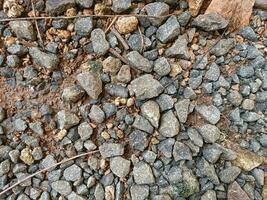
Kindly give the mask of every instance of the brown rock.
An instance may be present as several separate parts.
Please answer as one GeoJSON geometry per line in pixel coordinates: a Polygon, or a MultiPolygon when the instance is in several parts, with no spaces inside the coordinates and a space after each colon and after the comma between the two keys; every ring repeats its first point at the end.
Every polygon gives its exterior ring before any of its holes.
{"type": "MultiPolygon", "coordinates": [[[[205,14],[212,13],[217,13],[223,16],[226,20],[230,20],[231,21],[229,25],[229,30],[232,31],[236,30],[249,24],[249,20],[252,13],[252,10],[255,0],[212,0],[211,4],[210,4],[205,13],[205,14]]],[[[264,1],[266,0],[261,0],[264,1]]]]}
{"type": "Polygon", "coordinates": [[[118,19],[115,26],[118,31],[122,34],[127,34],[132,32],[137,29],[138,23],[138,19],[134,16],[128,16],[130,17],[126,16],[128,17],[122,17],[118,18],[118,19]]]}
{"type": "Polygon", "coordinates": [[[244,190],[242,190],[242,189],[237,182],[233,182],[229,187],[228,189],[227,198],[229,200],[250,200],[250,199],[244,190]]]}
{"type": "Polygon", "coordinates": [[[199,12],[204,0],[188,0],[189,6],[189,11],[191,15],[195,17],[196,16],[197,16],[199,12]]]}
{"type": "Polygon", "coordinates": [[[260,9],[267,10],[267,1],[265,0],[256,0],[255,3],[255,7],[260,9]]]}

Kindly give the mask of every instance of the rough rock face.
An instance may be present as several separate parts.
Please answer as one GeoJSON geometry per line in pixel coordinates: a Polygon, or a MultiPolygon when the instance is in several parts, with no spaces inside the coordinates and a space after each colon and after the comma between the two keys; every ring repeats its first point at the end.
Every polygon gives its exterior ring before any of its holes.
{"type": "Polygon", "coordinates": [[[193,20],[192,25],[202,29],[205,31],[214,31],[219,30],[224,28],[228,25],[228,21],[226,20],[220,15],[216,13],[209,13],[211,14],[200,15],[193,20]]]}
{"type": "Polygon", "coordinates": [[[236,182],[234,182],[229,186],[227,194],[227,198],[230,200],[236,200],[241,199],[248,200],[250,199],[244,190],[242,190],[242,189],[238,183],[236,182]]]}

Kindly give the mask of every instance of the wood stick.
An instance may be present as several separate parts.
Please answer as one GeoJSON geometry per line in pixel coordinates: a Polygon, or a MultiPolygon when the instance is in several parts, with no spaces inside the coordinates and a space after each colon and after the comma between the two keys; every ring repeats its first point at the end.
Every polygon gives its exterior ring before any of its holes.
{"type": "Polygon", "coordinates": [[[117,37],[117,38],[121,43],[126,51],[129,50],[129,47],[127,43],[122,36],[116,29],[114,26],[111,28],[112,33],[117,37]]]}
{"type": "MultiPolygon", "coordinates": [[[[36,29],[37,29],[37,34],[40,41],[40,43],[43,50],[44,48],[44,43],[42,39],[40,31],[38,25],[37,20],[34,20],[36,29]]],[[[31,0],[31,3],[34,17],[36,17],[35,9],[34,5],[33,0],[31,0]]]]}
{"type": "Polygon", "coordinates": [[[81,157],[93,154],[99,152],[99,150],[94,150],[96,151],[92,151],[85,153],[83,153],[67,159],[61,161],[53,165],[38,171],[26,177],[12,185],[5,189],[1,192],[0,191],[0,196],[4,194],[15,187],[19,185],[25,181],[39,174],[47,171],[57,166],[70,161],[75,159],[81,157]]]}
{"type": "Polygon", "coordinates": [[[133,16],[141,18],[164,18],[175,15],[177,14],[170,14],[161,16],[145,15],[132,14],[124,15],[104,15],[86,14],[88,15],[84,15],[68,16],[46,16],[30,17],[12,18],[4,18],[0,19],[0,22],[18,21],[25,20],[33,20],[50,19],[69,19],[82,18],[86,17],[101,18],[110,18],[115,16],[122,17],[133,16]]]}
{"type": "Polygon", "coordinates": [[[109,52],[115,56],[116,57],[120,59],[121,61],[130,66],[130,64],[128,60],[124,57],[120,55],[117,51],[112,48],[109,48],[109,52]]]}
{"type": "Polygon", "coordinates": [[[116,21],[118,18],[118,16],[115,16],[111,22],[110,24],[105,31],[105,33],[107,33],[116,21]]]}

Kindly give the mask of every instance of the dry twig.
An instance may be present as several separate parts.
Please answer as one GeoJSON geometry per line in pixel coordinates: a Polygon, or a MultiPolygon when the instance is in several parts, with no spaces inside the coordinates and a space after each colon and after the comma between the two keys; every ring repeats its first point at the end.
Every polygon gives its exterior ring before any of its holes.
{"type": "Polygon", "coordinates": [[[129,50],[129,47],[127,43],[121,35],[116,29],[114,26],[111,28],[112,33],[117,37],[117,38],[121,43],[126,51],[129,50]]]}
{"type": "Polygon", "coordinates": [[[138,30],[141,38],[141,52],[143,52],[144,48],[144,38],[140,28],[140,26],[138,26],[138,30]]]}
{"type": "Polygon", "coordinates": [[[129,61],[118,53],[117,51],[112,48],[109,48],[109,52],[115,56],[116,57],[120,59],[121,61],[130,66],[129,61]]]}
{"type": "Polygon", "coordinates": [[[105,31],[106,34],[111,28],[116,21],[118,17],[119,16],[115,16],[111,22],[110,24],[105,31]]]}
{"type": "MultiPolygon", "coordinates": [[[[43,43],[44,45],[44,43],[42,39],[38,25],[37,20],[34,20],[36,29],[37,31],[38,39],[39,37],[41,47],[44,49],[43,43]]],[[[33,1],[34,0],[31,0],[31,3],[34,17],[36,17],[35,7],[33,1]]]]}
{"type": "Polygon", "coordinates": [[[61,161],[53,165],[38,171],[26,177],[5,189],[1,192],[0,191],[0,196],[4,194],[15,187],[19,185],[25,181],[31,178],[32,178],[37,175],[47,171],[57,166],[70,161],[75,159],[81,157],[93,154],[99,152],[99,150],[94,150],[96,151],[91,151],[86,153],[80,154],[75,156],[61,161]]]}

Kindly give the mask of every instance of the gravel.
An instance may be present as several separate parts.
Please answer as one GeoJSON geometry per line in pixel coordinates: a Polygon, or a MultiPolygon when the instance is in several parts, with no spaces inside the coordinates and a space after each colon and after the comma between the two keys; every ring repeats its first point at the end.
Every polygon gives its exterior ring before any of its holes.
{"type": "MultiPolygon", "coordinates": [[[[145,10],[147,13],[147,15],[156,16],[161,16],[169,14],[169,5],[165,3],[161,2],[153,2],[155,3],[150,3],[145,6],[145,10]]],[[[159,26],[164,20],[164,18],[158,18],[160,19],[155,18],[151,18],[149,19],[153,26],[159,26]]]]}
{"type": "Polygon", "coordinates": [[[160,57],[162,58],[157,58],[159,59],[155,60],[154,64],[154,68],[153,70],[160,76],[165,76],[169,74],[171,70],[171,69],[170,65],[165,57],[160,57]]]}
{"type": "Polygon", "coordinates": [[[74,181],[72,182],[79,180],[82,176],[82,171],[80,167],[75,164],[73,165],[72,165],[64,170],[63,174],[64,178],[68,181],[74,181]]]}
{"type": "Polygon", "coordinates": [[[207,121],[212,124],[216,124],[220,119],[220,114],[221,114],[219,110],[214,106],[213,105],[209,106],[203,105],[199,105],[201,106],[196,106],[196,110],[201,116],[202,117],[207,121]]]}
{"type": "Polygon", "coordinates": [[[220,14],[214,13],[209,13],[211,14],[199,15],[193,20],[192,25],[202,29],[205,31],[214,31],[219,30],[224,28],[228,25],[228,21],[223,18],[220,14]]]}
{"type": "Polygon", "coordinates": [[[131,0],[114,0],[112,1],[112,5],[111,9],[116,13],[120,13],[125,11],[131,7],[131,0]]]}
{"type": "Polygon", "coordinates": [[[156,181],[155,180],[151,167],[146,163],[141,161],[134,165],[133,171],[134,181],[138,184],[152,184],[156,181]]]}
{"type": "Polygon", "coordinates": [[[74,29],[78,35],[83,36],[88,36],[90,34],[93,29],[93,21],[91,17],[87,17],[83,18],[78,18],[76,21],[74,25],[74,29]]]}
{"type": "Polygon", "coordinates": [[[179,134],[180,129],[180,125],[178,119],[177,119],[172,111],[168,111],[162,115],[159,131],[162,136],[167,137],[173,137],[179,134]]]}
{"type": "Polygon", "coordinates": [[[156,128],[158,128],[159,124],[160,116],[160,108],[158,104],[154,101],[151,100],[146,102],[141,106],[141,112],[142,114],[151,124],[153,126],[156,128]]]}
{"type": "Polygon", "coordinates": [[[172,44],[172,46],[167,49],[166,48],[165,55],[168,57],[172,57],[184,59],[189,60],[190,58],[190,57],[187,45],[188,43],[188,39],[186,34],[179,36],[177,40],[172,44]]]}
{"type": "Polygon", "coordinates": [[[157,29],[156,35],[160,42],[165,43],[169,42],[176,38],[180,33],[180,25],[176,17],[174,16],[172,16],[168,18],[166,22],[157,29]]]}
{"type": "Polygon", "coordinates": [[[199,129],[199,131],[205,142],[209,143],[213,143],[217,141],[220,137],[220,130],[215,126],[210,124],[206,124],[202,126],[199,129]]]}
{"type": "Polygon", "coordinates": [[[117,176],[121,178],[123,178],[127,176],[130,170],[131,161],[130,163],[130,161],[123,158],[119,156],[120,157],[115,157],[111,159],[110,166],[111,171],[117,176]]]}
{"type": "Polygon", "coordinates": [[[124,153],[124,146],[120,144],[112,143],[105,143],[99,147],[99,152],[100,150],[101,155],[103,158],[107,158],[117,156],[123,155],[124,153]]]}
{"type": "Polygon", "coordinates": [[[91,39],[93,47],[94,52],[100,55],[105,55],[109,49],[109,44],[107,40],[106,39],[105,34],[103,30],[98,28],[99,29],[94,29],[91,33],[91,39]]]}
{"type": "Polygon", "coordinates": [[[132,51],[126,55],[126,57],[129,61],[131,65],[132,66],[137,69],[145,72],[151,72],[152,70],[152,66],[148,59],[144,58],[141,54],[136,51],[132,51]]]}
{"type": "Polygon", "coordinates": [[[34,30],[33,25],[30,21],[13,21],[9,22],[9,25],[12,30],[16,35],[19,39],[34,40],[36,39],[36,34],[34,30]]]}
{"type": "Polygon", "coordinates": [[[59,181],[52,182],[51,185],[52,189],[54,190],[60,194],[64,196],[65,196],[69,195],[72,191],[72,189],[70,183],[66,181],[62,180],[57,180],[59,181]]]}
{"type": "Polygon", "coordinates": [[[179,100],[175,105],[174,104],[175,108],[178,118],[181,123],[185,123],[187,120],[187,119],[189,112],[190,100],[188,99],[182,99],[184,100],[179,100]]]}

